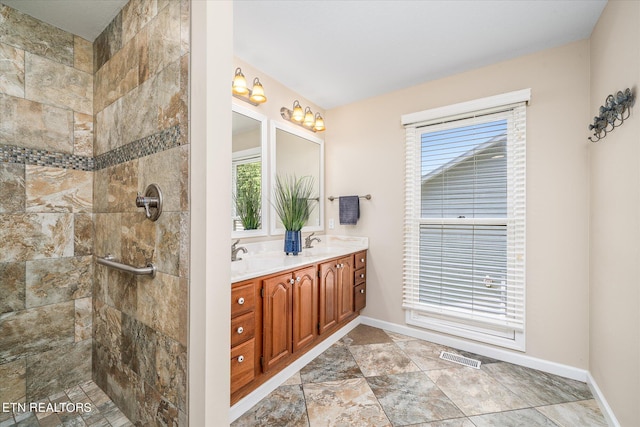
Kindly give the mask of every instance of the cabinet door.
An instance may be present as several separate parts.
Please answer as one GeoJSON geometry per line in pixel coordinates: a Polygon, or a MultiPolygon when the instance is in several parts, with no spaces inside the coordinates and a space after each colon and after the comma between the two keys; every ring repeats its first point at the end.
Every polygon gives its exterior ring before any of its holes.
{"type": "Polygon", "coordinates": [[[263,280],[264,295],[263,304],[264,309],[263,314],[263,370],[266,372],[272,367],[278,364],[292,354],[292,305],[293,281],[291,273],[281,275],[263,280]]]}
{"type": "Polygon", "coordinates": [[[294,272],[293,297],[293,350],[294,352],[312,343],[317,335],[318,311],[318,290],[315,267],[313,266],[294,272]]]}
{"type": "Polygon", "coordinates": [[[338,287],[337,291],[338,301],[338,323],[341,323],[352,315],[354,311],[354,291],[353,286],[354,280],[353,271],[353,256],[345,257],[338,260],[338,287]]]}
{"type": "Polygon", "coordinates": [[[323,334],[338,324],[338,319],[338,272],[336,260],[319,264],[320,275],[319,280],[319,334],[323,334]]]}

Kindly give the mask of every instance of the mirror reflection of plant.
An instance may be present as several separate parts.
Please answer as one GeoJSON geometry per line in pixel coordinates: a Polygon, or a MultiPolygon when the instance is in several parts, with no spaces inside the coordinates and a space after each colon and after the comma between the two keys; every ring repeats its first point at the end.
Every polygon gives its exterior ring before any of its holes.
{"type": "Polygon", "coordinates": [[[278,175],[275,182],[273,205],[284,227],[288,231],[300,231],[308,220],[315,206],[310,203],[311,196],[314,189],[314,178],[311,176],[304,176],[297,179],[295,175],[282,177],[278,175]]]}
{"type": "Polygon", "coordinates": [[[259,162],[254,163],[249,163],[238,167],[237,176],[237,187],[234,196],[234,201],[237,215],[240,219],[244,230],[254,230],[260,228],[261,224],[261,166],[259,162]]]}

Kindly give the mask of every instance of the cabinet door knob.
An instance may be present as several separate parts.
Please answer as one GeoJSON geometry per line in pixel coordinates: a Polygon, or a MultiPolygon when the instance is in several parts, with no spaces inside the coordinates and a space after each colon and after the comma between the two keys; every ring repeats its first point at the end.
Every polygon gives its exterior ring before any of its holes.
{"type": "Polygon", "coordinates": [[[364,272],[363,274],[362,272],[360,275],[360,278],[364,278],[365,276],[364,272]]]}
{"type": "Polygon", "coordinates": [[[240,363],[242,363],[244,360],[245,359],[243,355],[239,355],[241,356],[238,356],[237,361],[240,363]]]}
{"type": "Polygon", "coordinates": [[[295,281],[293,278],[289,280],[290,285],[291,284],[294,284],[295,282],[295,281]]]}
{"type": "Polygon", "coordinates": [[[245,303],[245,299],[242,297],[240,297],[237,301],[237,302],[239,305],[243,305],[245,303]]]}
{"type": "Polygon", "coordinates": [[[340,266],[342,268],[344,268],[344,263],[341,263],[340,266]]]}
{"type": "Polygon", "coordinates": [[[364,294],[365,292],[364,288],[363,290],[362,288],[360,291],[361,294],[364,294]]]}
{"type": "Polygon", "coordinates": [[[365,258],[361,258],[360,261],[360,262],[364,263],[365,262],[365,258]]]}
{"type": "Polygon", "coordinates": [[[241,326],[237,328],[237,332],[238,334],[242,334],[244,331],[243,327],[241,326]]]}
{"type": "Polygon", "coordinates": [[[297,276],[299,277],[296,277],[296,282],[300,282],[301,281],[301,277],[297,276]]]}

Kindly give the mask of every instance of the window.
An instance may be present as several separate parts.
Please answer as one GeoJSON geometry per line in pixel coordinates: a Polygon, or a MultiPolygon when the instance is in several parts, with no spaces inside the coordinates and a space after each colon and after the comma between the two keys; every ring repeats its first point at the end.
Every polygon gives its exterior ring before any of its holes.
{"type": "Polygon", "coordinates": [[[407,323],[439,331],[513,348],[524,349],[524,279],[525,103],[529,90],[409,115],[403,117],[407,135],[404,285],[404,307],[407,311],[407,323]]]}

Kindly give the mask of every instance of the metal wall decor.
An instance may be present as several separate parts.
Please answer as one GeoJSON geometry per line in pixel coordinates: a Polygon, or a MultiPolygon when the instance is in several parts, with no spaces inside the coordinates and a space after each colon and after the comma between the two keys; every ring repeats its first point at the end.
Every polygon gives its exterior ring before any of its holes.
{"type": "Polygon", "coordinates": [[[606,97],[605,104],[600,107],[598,116],[594,117],[594,123],[589,125],[589,130],[593,132],[593,136],[588,138],[591,142],[596,142],[605,137],[607,133],[620,126],[630,115],[630,109],[633,105],[636,97],[628,87],[624,92],[618,91],[615,95],[611,94],[606,97]]]}

